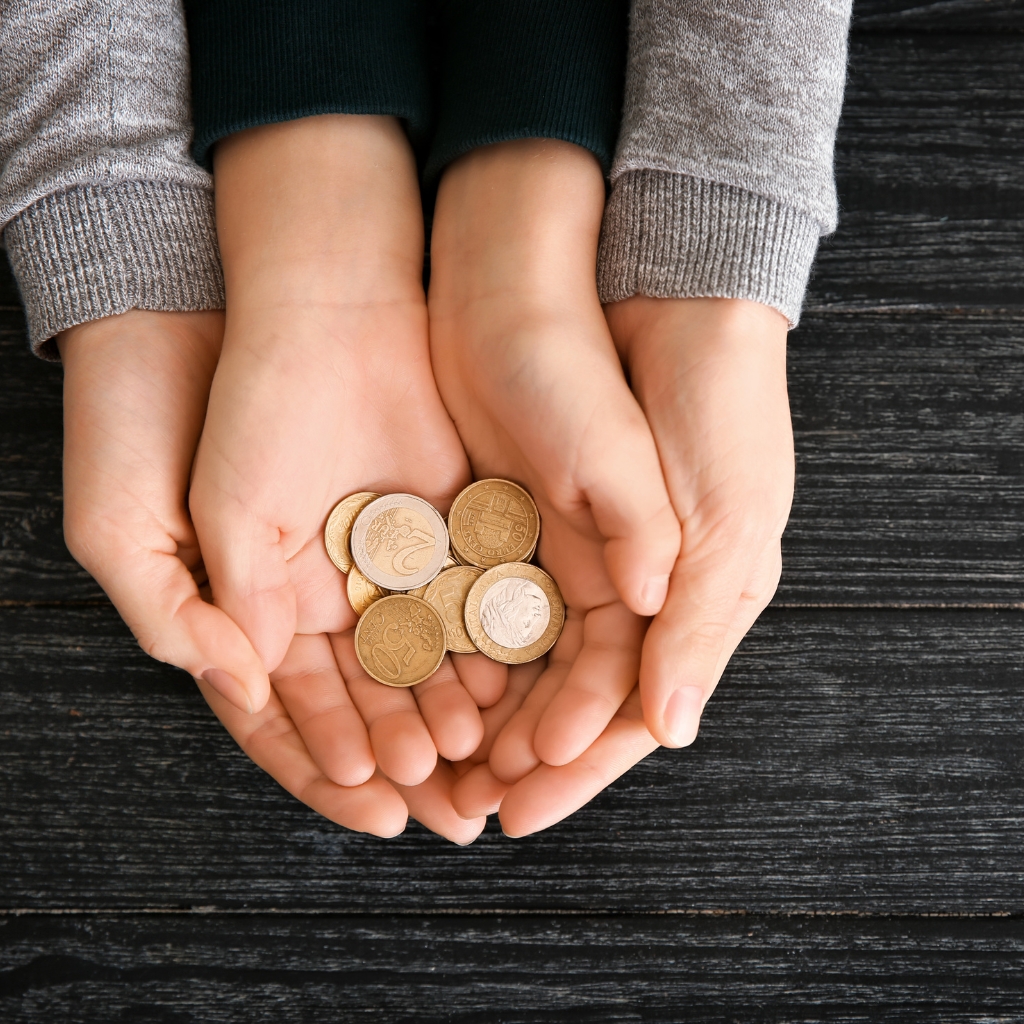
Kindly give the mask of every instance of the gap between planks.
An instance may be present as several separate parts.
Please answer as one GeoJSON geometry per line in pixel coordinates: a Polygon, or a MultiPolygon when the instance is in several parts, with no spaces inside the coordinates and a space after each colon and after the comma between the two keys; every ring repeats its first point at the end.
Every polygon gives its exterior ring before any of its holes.
{"type": "Polygon", "coordinates": [[[73,916],[91,917],[174,916],[222,916],[245,917],[276,916],[315,917],[443,917],[464,916],[489,917],[510,916],[543,918],[556,917],[640,917],[673,916],[693,918],[762,918],[775,919],[854,918],[868,920],[968,919],[973,920],[1008,919],[1024,920],[1024,913],[1007,911],[977,912],[956,912],[886,913],[852,910],[827,910],[749,911],[745,909],[714,908],[704,909],[674,908],[656,910],[535,908],[531,909],[455,908],[355,910],[277,907],[246,909],[201,905],[193,907],[95,908],[0,908],[0,918],[37,916],[42,917],[73,916]]]}

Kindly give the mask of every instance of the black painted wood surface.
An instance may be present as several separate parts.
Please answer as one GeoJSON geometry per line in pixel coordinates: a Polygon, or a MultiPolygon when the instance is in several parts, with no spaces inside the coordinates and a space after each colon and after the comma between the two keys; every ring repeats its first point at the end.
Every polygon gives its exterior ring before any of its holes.
{"type": "Polygon", "coordinates": [[[690,750],[656,753],[576,816],[539,836],[511,842],[493,824],[470,849],[453,848],[416,825],[385,843],[336,829],[289,798],[233,747],[184,675],[145,658],[94,583],[67,556],[60,534],[60,370],[29,358],[16,293],[6,269],[0,271],[0,1021],[48,1021],[879,1021],[1024,1021],[1024,785],[1022,759],[1024,629],[1024,4],[1021,0],[857,0],[849,87],[837,148],[841,228],[821,249],[801,327],[791,335],[791,389],[798,454],[798,495],[785,542],[786,570],[776,601],[741,647],[690,750]]]}
{"type": "Polygon", "coordinates": [[[13,918],[0,923],[0,1014],[5,1020],[221,1022],[256,1024],[285,1020],[354,1022],[381,1020],[393,1024],[517,1024],[521,1022],[791,1022],[995,1024],[1020,1021],[1024,939],[1018,922],[1009,920],[888,919],[739,916],[410,916],[212,915],[13,918]]]}

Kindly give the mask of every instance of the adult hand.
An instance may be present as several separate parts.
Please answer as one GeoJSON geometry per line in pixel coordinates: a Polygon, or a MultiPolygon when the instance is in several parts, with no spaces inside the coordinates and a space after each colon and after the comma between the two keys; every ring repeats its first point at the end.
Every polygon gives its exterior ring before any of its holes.
{"type": "Polygon", "coordinates": [[[794,487],[794,450],[786,381],[786,320],[779,312],[754,302],[725,299],[660,299],[636,297],[607,306],[607,319],[637,397],[654,434],[671,498],[682,528],[682,547],[672,575],[667,601],[650,626],[644,643],[640,682],[645,724],[659,743],[682,747],[695,739],[702,711],[736,647],[774,594],[781,572],[781,536],[789,515],[794,487]]]}
{"type": "MultiPolygon", "coordinates": [[[[344,579],[325,554],[322,529],[335,502],[354,491],[413,492],[444,510],[470,476],[462,446],[436,391],[429,360],[426,307],[422,286],[423,228],[415,162],[398,120],[382,117],[327,115],[247,130],[219,143],[215,156],[217,219],[228,296],[225,336],[196,462],[190,505],[217,604],[240,625],[271,672],[280,665],[295,633],[345,633],[357,620],[344,594],[344,579]]],[[[374,756],[397,784],[415,786],[432,775],[438,755],[459,760],[476,748],[484,731],[475,702],[451,670],[416,694],[375,684],[351,687],[353,703],[368,724],[374,756]]]]}
{"type": "Polygon", "coordinates": [[[100,583],[146,652],[208,681],[225,699],[244,711],[264,706],[270,693],[268,675],[245,634],[224,612],[200,599],[205,576],[197,538],[186,508],[188,480],[221,345],[223,315],[218,312],[173,313],[135,310],[71,328],[57,337],[64,368],[64,525],[70,552],[100,583]]]}

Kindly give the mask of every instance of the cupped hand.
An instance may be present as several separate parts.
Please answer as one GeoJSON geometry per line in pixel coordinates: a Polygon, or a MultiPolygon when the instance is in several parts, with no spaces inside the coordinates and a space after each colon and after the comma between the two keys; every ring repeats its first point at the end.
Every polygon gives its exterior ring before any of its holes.
{"type": "Polygon", "coordinates": [[[70,328],[57,338],[64,367],[64,525],[70,552],[100,583],[146,652],[202,678],[242,711],[264,705],[270,692],[267,672],[246,636],[225,612],[201,600],[200,589],[206,579],[198,543],[186,505],[189,477],[221,345],[224,316],[218,312],[155,312],[135,310],[70,328]]]}
{"type": "MultiPolygon", "coordinates": [[[[357,620],[345,597],[345,579],[328,559],[323,542],[323,526],[334,503],[354,491],[413,492],[444,510],[470,476],[465,454],[433,381],[428,350],[426,305],[422,285],[423,226],[414,159],[398,122],[393,118],[327,115],[248,130],[219,143],[215,156],[217,219],[228,296],[225,335],[196,462],[190,505],[217,605],[237,621],[271,672],[280,665],[295,633],[345,633],[357,620]]],[[[369,728],[376,760],[391,765],[396,783],[415,785],[432,775],[438,755],[457,760],[476,748],[483,730],[475,701],[456,678],[441,678],[418,695],[373,684],[353,686],[352,699],[369,728]],[[440,695],[461,729],[440,727],[440,695]],[[417,742],[392,754],[388,749],[412,729],[417,742]]]]}
{"type": "Polygon", "coordinates": [[[626,383],[596,294],[595,261],[604,197],[603,179],[595,158],[577,146],[547,140],[522,140],[479,149],[453,163],[441,181],[433,225],[429,306],[432,361],[438,386],[478,477],[505,477],[523,484],[536,500],[542,519],[539,561],[558,583],[567,606],[566,626],[537,684],[495,741],[489,763],[500,782],[512,783],[540,764],[561,765],[573,761],[598,739],[636,683],[647,616],[661,609],[680,544],[679,526],[664,485],[655,444],[641,410],[626,383]]]}
{"type": "Polygon", "coordinates": [[[727,299],[668,299],[636,297],[607,306],[607,320],[656,441],[671,498],[682,528],[682,545],[664,606],[652,622],[644,642],[640,684],[645,723],[659,743],[678,747],[694,741],[703,709],[737,645],[775,593],[781,571],[781,536],[789,515],[794,485],[794,450],[786,380],[786,320],[779,312],[758,303],[727,299]]]}

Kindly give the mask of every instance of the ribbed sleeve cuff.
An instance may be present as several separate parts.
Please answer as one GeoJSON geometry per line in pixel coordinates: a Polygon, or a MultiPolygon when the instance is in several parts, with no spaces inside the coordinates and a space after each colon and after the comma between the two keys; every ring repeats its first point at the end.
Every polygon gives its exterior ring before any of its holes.
{"type": "Polygon", "coordinates": [[[59,358],[53,339],[59,332],[74,325],[136,309],[171,311],[189,311],[224,308],[224,289],[214,222],[212,196],[205,190],[167,183],[125,182],[105,186],[83,185],[42,198],[9,222],[4,231],[5,245],[25,306],[32,350],[45,358],[59,358]]]}
{"type": "Polygon", "coordinates": [[[608,173],[620,122],[628,29],[626,0],[446,0],[441,4],[443,41],[439,83],[439,112],[437,128],[425,172],[426,182],[433,183],[450,161],[479,146],[522,138],[552,138],[575,143],[593,152],[608,173]]]}
{"type": "Polygon", "coordinates": [[[749,299],[772,307],[785,314],[791,326],[796,326],[820,234],[818,222],[798,211],[740,188],[658,169],[627,171],[615,180],[603,221],[598,260],[598,289],[603,302],[617,301],[639,294],[654,297],[716,297],[749,299]]]}
{"type": "Polygon", "coordinates": [[[185,0],[190,49],[195,133],[193,155],[198,162],[210,167],[210,151],[216,140],[254,126],[331,113],[396,116],[405,120],[414,141],[422,141],[429,129],[430,101],[425,0],[185,0]]]}

